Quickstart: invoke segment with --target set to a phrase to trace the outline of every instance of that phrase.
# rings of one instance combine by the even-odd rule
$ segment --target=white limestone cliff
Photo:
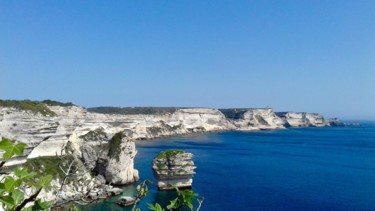
[[[296,112],[281,112],[276,114],[287,123],[286,126],[289,127],[321,127],[330,126],[329,121],[326,121],[322,115],[316,113]]]
[[[29,164],[41,159],[47,160],[59,155],[73,156],[81,166],[78,168],[86,172],[81,179],[76,178],[76,182],[72,182],[64,186],[64,190],[59,191],[61,195],[57,196],[52,192],[43,192],[39,197],[53,201],[57,204],[83,197],[88,197],[81,194],[89,192],[89,198],[94,199],[103,198],[120,193],[108,184],[122,185],[134,182],[139,179],[138,170],[134,169],[134,159],[137,153],[134,141],[139,140],[201,132],[236,130],[248,130],[279,129],[289,127],[305,127],[342,126],[343,124],[336,119],[325,121],[322,115],[311,113],[297,113],[291,112],[275,113],[271,108],[251,109],[227,109],[195,108],[173,109],[163,112],[152,114],[108,114],[89,112],[85,109],[74,105],[62,106],[45,106],[51,111],[39,113],[26,110],[21,110],[11,107],[0,107],[0,138],[4,137],[26,143],[27,147],[23,156],[17,157],[7,162],[7,165]],[[188,153],[189,166],[184,159],[168,167],[163,160],[158,160],[153,166],[157,176],[159,189],[167,189],[171,184],[183,187],[191,187],[195,167]],[[52,183],[61,184],[60,179],[56,178]],[[174,177],[167,177],[170,173]]]
[[[16,157],[7,164],[11,165],[23,163],[28,159],[53,156],[64,154],[66,150],[62,150],[68,143],[72,153],[83,160],[89,169],[94,170],[97,161],[101,159],[106,165],[104,172],[101,173],[109,183],[118,184],[126,184],[136,181],[139,173],[134,168],[135,144],[131,140],[158,138],[156,137],[202,132],[229,130],[235,128],[233,124],[229,122],[221,112],[215,109],[202,108],[190,109],[180,109],[175,112],[162,115],[120,115],[93,113],[77,106],[49,106],[47,107],[57,115],[51,116],[45,116],[41,114],[5,107],[0,108],[0,137],[5,137],[26,143],[27,147],[23,157]],[[125,135],[127,139],[123,139],[121,157],[120,161],[107,156],[102,156],[105,152],[96,152],[109,144],[112,137],[117,133],[121,133]]]
[[[265,109],[248,109],[232,110],[236,116],[233,117],[229,116],[228,117],[233,123],[236,127],[238,129],[242,130],[246,130],[279,129],[284,128],[285,121],[280,118],[274,113],[272,109],[268,108],[263,108]]]
[[[19,157],[12,160],[9,164],[15,164],[24,162],[28,159],[32,159],[42,156],[55,156],[65,152],[61,150],[69,142],[74,149],[74,152],[77,156],[82,157],[81,146],[86,145],[95,148],[108,144],[109,140],[116,134],[120,132],[126,136],[126,140],[134,140],[156,138],[158,137],[203,132],[233,130],[248,130],[271,129],[278,129],[287,127],[328,126],[329,124],[320,114],[286,112],[288,113],[274,113],[272,109],[268,108],[260,109],[226,109],[196,108],[176,109],[174,112],[168,113],[148,115],[142,114],[124,115],[118,114],[105,114],[90,112],[83,108],[74,106],[48,106],[48,108],[57,115],[43,115],[39,113],[34,113],[30,111],[19,110],[9,107],[0,107],[0,137],[6,137],[14,140],[21,141],[27,144],[27,149],[24,157]],[[128,173],[121,183],[133,182],[135,180]],[[92,152],[85,147],[85,153]],[[132,163],[129,167],[133,168]]]

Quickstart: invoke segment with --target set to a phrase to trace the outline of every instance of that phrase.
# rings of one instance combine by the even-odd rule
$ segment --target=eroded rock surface
[[[325,120],[323,116],[319,114],[315,113],[297,112],[277,112],[276,114],[283,120],[284,120],[286,124],[285,126],[288,127],[321,127],[330,126],[329,121]]]
[[[121,185],[137,181],[139,180],[138,171],[134,169],[134,159],[137,153],[134,141],[127,140],[123,133],[117,133],[109,142],[109,148],[107,156],[107,164],[105,168],[104,174],[105,178],[108,183],[117,185]]]
[[[192,186],[193,179],[192,179],[195,172],[195,168],[193,160],[192,161],[193,156],[192,154],[179,150],[169,150],[159,153],[153,160],[153,172],[155,177],[158,181],[158,188],[162,190],[174,189],[175,187],[182,188],[187,188]]]

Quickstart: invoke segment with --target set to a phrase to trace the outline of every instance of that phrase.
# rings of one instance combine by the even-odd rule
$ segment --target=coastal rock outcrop
[[[107,183],[118,185],[128,184],[139,180],[138,171],[134,167],[134,159],[137,152],[134,141],[127,140],[125,136],[121,133],[117,133],[109,142],[109,148],[107,156],[108,156],[104,172],[103,173]]]
[[[154,175],[158,182],[157,184],[159,189],[162,190],[174,189],[175,187],[182,188],[188,188],[192,186],[193,179],[192,178],[195,173],[195,168],[193,160],[192,161],[193,154],[185,152],[181,150],[168,150],[160,153],[153,159],[153,167],[152,165]]]
[[[329,122],[325,120],[323,116],[319,114],[315,113],[297,112],[278,112],[275,114],[285,121],[285,126],[288,127],[320,127],[329,126]]]
[[[271,108],[260,108],[258,109],[220,109],[220,111],[224,113],[227,118],[235,125],[237,129],[244,130],[248,130],[271,129],[276,129],[285,128],[285,121],[276,115]]]

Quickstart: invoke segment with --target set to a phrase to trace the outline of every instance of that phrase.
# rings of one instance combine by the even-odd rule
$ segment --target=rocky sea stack
[[[191,188],[193,179],[192,178],[195,173],[195,168],[194,163],[192,160],[194,154],[179,150],[168,150],[159,153],[153,160],[153,172],[155,177],[158,181],[158,188],[161,190],[165,190],[174,189],[175,187],[182,188]]]

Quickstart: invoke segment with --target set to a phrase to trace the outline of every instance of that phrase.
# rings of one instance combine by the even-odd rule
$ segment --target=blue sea
[[[375,210],[375,122],[363,122],[360,127],[295,128],[283,130],[276,130],[249,132],[234,131],[230,132],[200,134],[151,140],[138,142],[137,146],[138,152],[135,162],[135,166],[140,172],[141,180],[148,179],[154,180],[151,167],[152,159],[161,151],[169,149],[182,149],[194,154],[194,161],[197,167],[193,182],[193,190],[205,198],[201,210],[338,210]],[[149,195],[144,198],[138,206],[143,210],[147,210],[147,203],[153,203],[158,202],[164,205],[168,203],[170,192],[158,191],[156,185],[151,185]],[[131,210],[122,208],[114,204],[115,199],[110,199],[85,206],[83,210]],[[134,194],[136,185],[124,186],[125,194]]]

